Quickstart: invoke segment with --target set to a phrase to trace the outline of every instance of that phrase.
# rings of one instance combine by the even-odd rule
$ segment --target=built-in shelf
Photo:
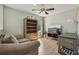
[[[24,37],[30,37],[31,39],[31,36],[35,35],[37,32],[37,20],[25,18],[24,21]],[[35,33],[35,34],[34,35],[34,33]],[[30,34],[30,35],[29,36],[29,34]],[[36,34],[36,36],[37,36],[37,35]],[[35,39],[35,36],[34,37]],[[32,38],[33,40],[33,37]]]

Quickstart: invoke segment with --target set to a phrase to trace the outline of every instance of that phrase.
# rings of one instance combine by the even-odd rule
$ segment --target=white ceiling
[[[35,5],[37,4],[5,4],[6,6],[17,9],[23,11],[28,12],[41,16],[49,16],[44,14],[45,13],[39,14],[37,10],[37,13],[36,11],[32,11],[32,9],[37,9],[43,7],[39,5],[41,4]],[[54,6],[55,10],[53,11],[48,12],[50,16],[51,15],[57,13],[63,12],[77,7],[79,6],[79,4],[45,4],[45,7],[48,8],[53,8]]]

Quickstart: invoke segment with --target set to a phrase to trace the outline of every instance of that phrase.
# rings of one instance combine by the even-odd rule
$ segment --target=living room
[[[1,38],[0,43],[1,43],[0,46],[1,50],[0,48],[0,55],[11,55],[9,54],[14,55],[26,55],[24,54],[29,55],[59,55],[63,54],[68,55],[75,55],[79,54],[78,49],[78,48],[79,47],[75,46],[79,44],[75,44],[77,40],[78,40],[78,34],[79,30],[78,32],[79,25],[78,27],[79,11],[79,5],[77,4],[70,4],[72,5],[66,4],[4,4],[0,5],[0,30],[2,30],[4,33],[9,32],[9,34],[12,36],[5,35],[7,34],[3,34],[0,32],[0,40]],[[72,39],[72,40],[64,42],[65,41],[61,40],[63,37],[67,40],[68,39]],[[29,27],[27,23],[26,25],[27,21],[31,26]],[[73,39],[77,39],[76,40],[76,41],[73,41]],[[16,43],[19,41],[19,44]],[[2,38],[4,37],[5,39]],[[65,47],[62,46],[64,45]],[[34,24],[31,24],[32,23]],[[70,45],[67,45],[68,44]],[[3,47],[5,48],[2,48]]]

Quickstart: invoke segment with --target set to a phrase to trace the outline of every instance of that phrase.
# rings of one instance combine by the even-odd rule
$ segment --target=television
[[[62,26],[60,25],[53,25],[49,27],[48,28],[48,33],[57,34],[61,34],[62,30]]]

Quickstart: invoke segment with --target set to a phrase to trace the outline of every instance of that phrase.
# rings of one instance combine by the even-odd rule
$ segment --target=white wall
[[[41,17],[38,16],[27,12],[24,12],[17,10],[7,7],[4,7],[4,29],[8,31],[9,31],[15,35],[22,35],[23,33],[23,19],[28,16],[31,15],[29,16],[34,16],[38,19],[36,20],[41,20]],[[39,24],[40,24],[40,23],[39,22]]]
[[[76,12],[74,8],[73,10],[71,10],[60,13],[46,17],[46,29],[48,32],[48,26],[55,25],[62,25],[63,27],[63,32],[67,32],[72,33],[76,32],[76,27],[74,23],[68,22],[66,21],[69,19],[76,20]]]
[[[4,29],[11,32],[16,35],[20,34],[19,35],[21,34],[22,36],[23,32],[23,19],[27,16],[32,15],[33,16],[37,16],[35,17],[39,20],[39,24],[41,24],[41,20],[40,22],[41,18],[41,17],[38,16],[27,12],[27,13],[17,10],[7,7],[4,7]],[[46,17],[45,21],[46,19],[46,31],[48,28],[48,26],[55,24],[63,25],[63,32],[72,32],[72,33],[76,31],[76,28],[74,24],[70,23],[67,22],[67,19],[74,19],[72,20],[76,19],[75,16],[75,10],[71,10],[67,11],[53,15]]]
[[[0,29],[3,29],[3,7],[4,6],[0,5]]]

